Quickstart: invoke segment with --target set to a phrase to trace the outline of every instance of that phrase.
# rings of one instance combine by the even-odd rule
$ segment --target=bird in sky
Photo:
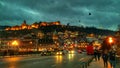
[[[91,13],[88,14],[91,15]]]

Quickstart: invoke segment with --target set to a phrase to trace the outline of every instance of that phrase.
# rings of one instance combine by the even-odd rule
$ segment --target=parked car
[[[52,51],[42,51],[41,54],[41,56],[49,56],[54,55],[54,52]]]

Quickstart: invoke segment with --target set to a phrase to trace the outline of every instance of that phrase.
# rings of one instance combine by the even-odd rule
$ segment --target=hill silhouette
[[[94,27],[83,27],[73,26],[69,26],[63,25],[65,26],[61,25],[52,25],[50,26],[42,26],[36,29],[26,30],[28,29],[20,30],[9,31],[5,31],[5,30],[0,32],[0,37],[7,37],[5,38],[10,37],[18,37],[28,34],[35,33],[39,31],[40,31],[46,34],[48,33],[52,33],[56,31],[57,32],[65,32],[66,30],[69,31],[75,32],[76,31],[80,33],[88,34],[92,34],[90,33],[97,35],[107,35],[105,36],[110,35],[115,35],[115,31],[108,30],[102,29],[98,29]],[[0,26],[0,29],[3,29],[7,27],[11,27],[9,26]]]

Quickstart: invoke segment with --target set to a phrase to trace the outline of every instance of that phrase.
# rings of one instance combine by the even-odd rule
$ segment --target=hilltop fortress
[[[6,28],[5,30],[17,30],[30,29],[38,28],[42,26],[46,26],[55,25],[61,25],[60,21],[52,22],[40,22],[38,23],[36,22],[30,25],[27,24],[25,20],[24,20],[22,24],[19,26],[18,25]]]

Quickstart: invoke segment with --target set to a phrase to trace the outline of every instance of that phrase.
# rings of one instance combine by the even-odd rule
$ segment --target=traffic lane
[[[53,56],[38,56],[36,57],[14,57],[8,58],[4,58],[0,60],[0,68],[21,68],[21,66],[32,64],[34,62],[36,62],[41,61],[39,62],[46,60],[51,59],[49,58]]]
[[[78,63],[78,58],[79,60],[82,56],[83,58],[83,55],[78,55],[68,54],[70,55],[60,56],[46,56],[42,58],[40,57],[35,58],[37,57],[33,58],[33,57],[30,58],[29,56],[29,60],[27,57],[27,59],[15,58],[4,59],[4,63],[0,64],[1,68],[39,68],[37,67],[44,68],[61,68],[68,67],[66,68],[70,67],[68,68],[73,68],[74,65],[74,68],[75,68],[76,65],[77,67],[76,63]]]
[[[22,66],[21,68],[78,68],[79,66],[79,61],[80,63],[79,59],[80,59],[84,56],[80,55],[69,54],[69,55],[62,56],[58,56],[52,57],[51,58],[40,62],[41,61],[36,61],[32,63],[30,63],[27,65]]]
[[[64,58],[63,57],[63,61],[58,61],[58,63],[54,64],[55,65],[50,68],[79,68],[79,63],[80,61],[78,60],[84,57],[83,55],[69,54],[68,55],[68,56]]]
[[[18,62],[30,61],[34,59],[43,59],[51,57],[49,56],[31,56],[23,57],[16,56],[12,57],[4,58],[0,59],[0,64],[6,63],[15,62],[20,61]]]

